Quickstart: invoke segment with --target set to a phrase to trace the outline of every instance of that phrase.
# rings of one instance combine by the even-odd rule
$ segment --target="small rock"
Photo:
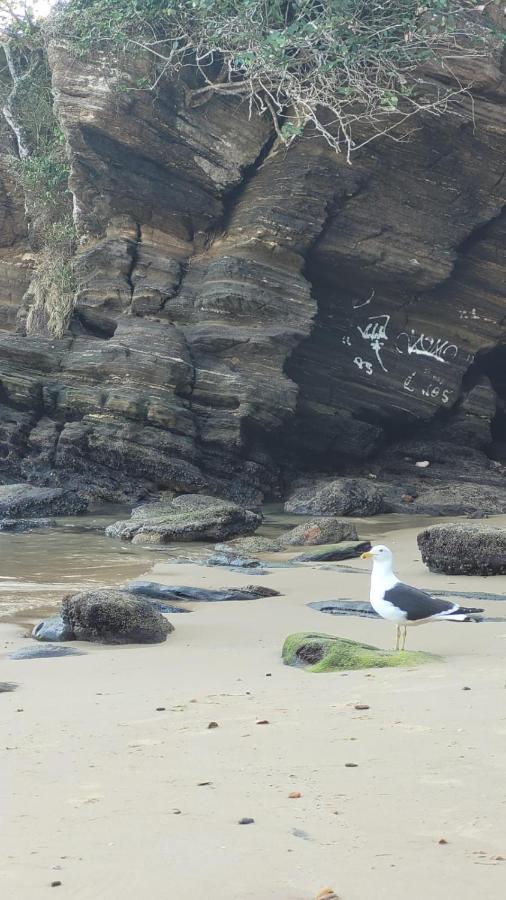
[[[338,896],[333,889],[329,888],[323,888],[316,896],[316,900],[339,900]]]
[[[345,763],[345,767],[358,767],[358,764],[349,762],[350,763]]]
[[[51,882],[51,887],[55,887],[63,885],[61,884],[63,883],[59,880],[56,880]]]
[[[465,686],[461,689],[464,691],[470,691],[471,689],[469,686]]]
[[[75,656],[86,655],[81,651],[70,647],[53,644],[39,645],[25,647],[8,654],[9,658],[18,660],[27,659]]]
[[[440,845],[444,845],[448,844],[448,841],[444,838],[440,838],[438,842]]]
[[[253,824],[255,820],[252,818],[248,817],[244,817],[239,820],[238,824],[242,825],[246,825]]]
[[[179,815],[181,814],[181,810],[179,809],[173,809],[173,811],[172,811],[174,815]]]
[[[415,467],[422,469],[428,468],[430,466],[430,462],[426,460],[422,461],[419,461],[415,463]]]
[[[316,549],[299,555],[292,560],[293,563],[306,562],[340,561],[349,559],[358,558],[364,552],[370,550],[372,545],[370,541],[343,541],[337,544],[322,545]]]
[[[212,784],[212,782],[210,781],[206,781],[198,783],[198,786],[208,786]]]
[[[265,725],[270,724],[269,721],[270,720],[263,719],[261,720],[257,720],[256,724],[259,725]]]
[[[411,503],[414,501],[414,497],[412,495],[408,494],[404,494],[402,495],[401,496],[401,500],[406,503]]]
[[[298,791],[293,791],[289,793],[288,797],[291,799],[297,799],[301,798],[302,794]]]
[[[214,721],[210,721],[207,727],[209,729],[215,729],[219,727],[218,723]]]
[[[356,705],[355,703],[354,709],[359,710],[368,710],[371,708],[368,706],[370,705],[357,703]]]
[[[74,640],[74,635],[71,627],[63,621],[62,616],[56,616],[42,621],[34,627],[32,634],[32,638],[42,642],[54,642],[58,641],[65,642]]]
[[[164,707],[158,707],[157,706],[156,711],[164,711],[167,709]]]

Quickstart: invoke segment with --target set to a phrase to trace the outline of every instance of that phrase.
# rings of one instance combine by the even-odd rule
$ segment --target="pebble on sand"
[[[339,900],[338,896],[333,889],[329,888],[324,888],[316,896],[315,900]]]
[[[358,764],[351,762],[347,762],[349,763],[345,763],[345,767],[358,767]]]
[[[354,705],[354,708],[357,710],[368,710],[370,709],[369,705],[365,704],[358,703]]]
[[[301,798],[302,795],[301,792],[297,791],[293,791],[289,793],[288,797],[291,799],[297,799]]]
[[[246,825],[253,824],[255,820],[252,818],[248,817],[244,817],[239,820],[238,824],[242,825]]]
[[[260,719],[262,720],[257,720],[256,724],[259,725],[265,725],[270,724],[268,720],[266,719]]]
[[[207,727],[209,729],[215,729],[219,727],[218,723],[214,721],[210,721]]]

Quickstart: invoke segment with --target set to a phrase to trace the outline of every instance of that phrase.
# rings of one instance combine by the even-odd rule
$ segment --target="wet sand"
[[[408,647],[441,654],[442,660],[424,667],[315,675],[282,666],[281,643],[291,631],[316,630],[392,647],[395,629],[385,621],[327,616],[305,606],[311,600],[367,598],[369,563],[356,560],[349,563],[356,575],[332,566],[272,569],[264,576],[158,561],[151,580],[216,587],[258,583],[281,590],[282,597],[239,603],[194,604],[192,615],[169,616],[177,628],[164,645],[145,647],[107,647],[79,644],[85,655],[67,659],[8,660],[7,653],[27,643],[18,625],[0,626],[0,681],[17,682],[16,692],[0,694],[0,787],[3,800],[0,852],[0,896],[6,900],[45,897],[53,881],[62,881],[58,896],[87,900],[148,897],[152,900],[312,900],[323,887],[332,886],[342,900],[475,900],[478,893],[490,900],[503,898],[506,879],[506,802],[503,789],[506,773],[506,622],[428,625],[408,631]],[[417,528],[389,532],[384,541],[396,552],[399,577],[425,588],[506,593],[506,576],[489,579],[431,575],[421,564],[416,546]],[[485,604],[491,616],[506,616],[506,602]],[[253,817],[254,824],[238,825],[241,817]],[[300,799],[288,799],[291,791],[300,791]],[[356,703],[369,705],[369,710],[355,710]]]

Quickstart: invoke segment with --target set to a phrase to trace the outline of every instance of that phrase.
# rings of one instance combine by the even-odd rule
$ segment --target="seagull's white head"
[[[361,559],[365,559],[372,558],[375,565],[378,564],[387,568],[391,568],[393,563],[393,555],[389,548],[384,545],[376,545],[371,548],[371,550],[366,552],[361,555]]]

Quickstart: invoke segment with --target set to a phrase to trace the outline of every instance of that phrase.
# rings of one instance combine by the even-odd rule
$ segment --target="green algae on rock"
[[[389,667],[410,666],[435,661],[439,658],[431,654],[417,651],[395,651],[383,650],[370,645],[327,634],[307,632],[289,635],[284,642],[282,653],[284,664],[301,667],[311,672],[328,672],[340,670],[360,669],[376,667]]]

